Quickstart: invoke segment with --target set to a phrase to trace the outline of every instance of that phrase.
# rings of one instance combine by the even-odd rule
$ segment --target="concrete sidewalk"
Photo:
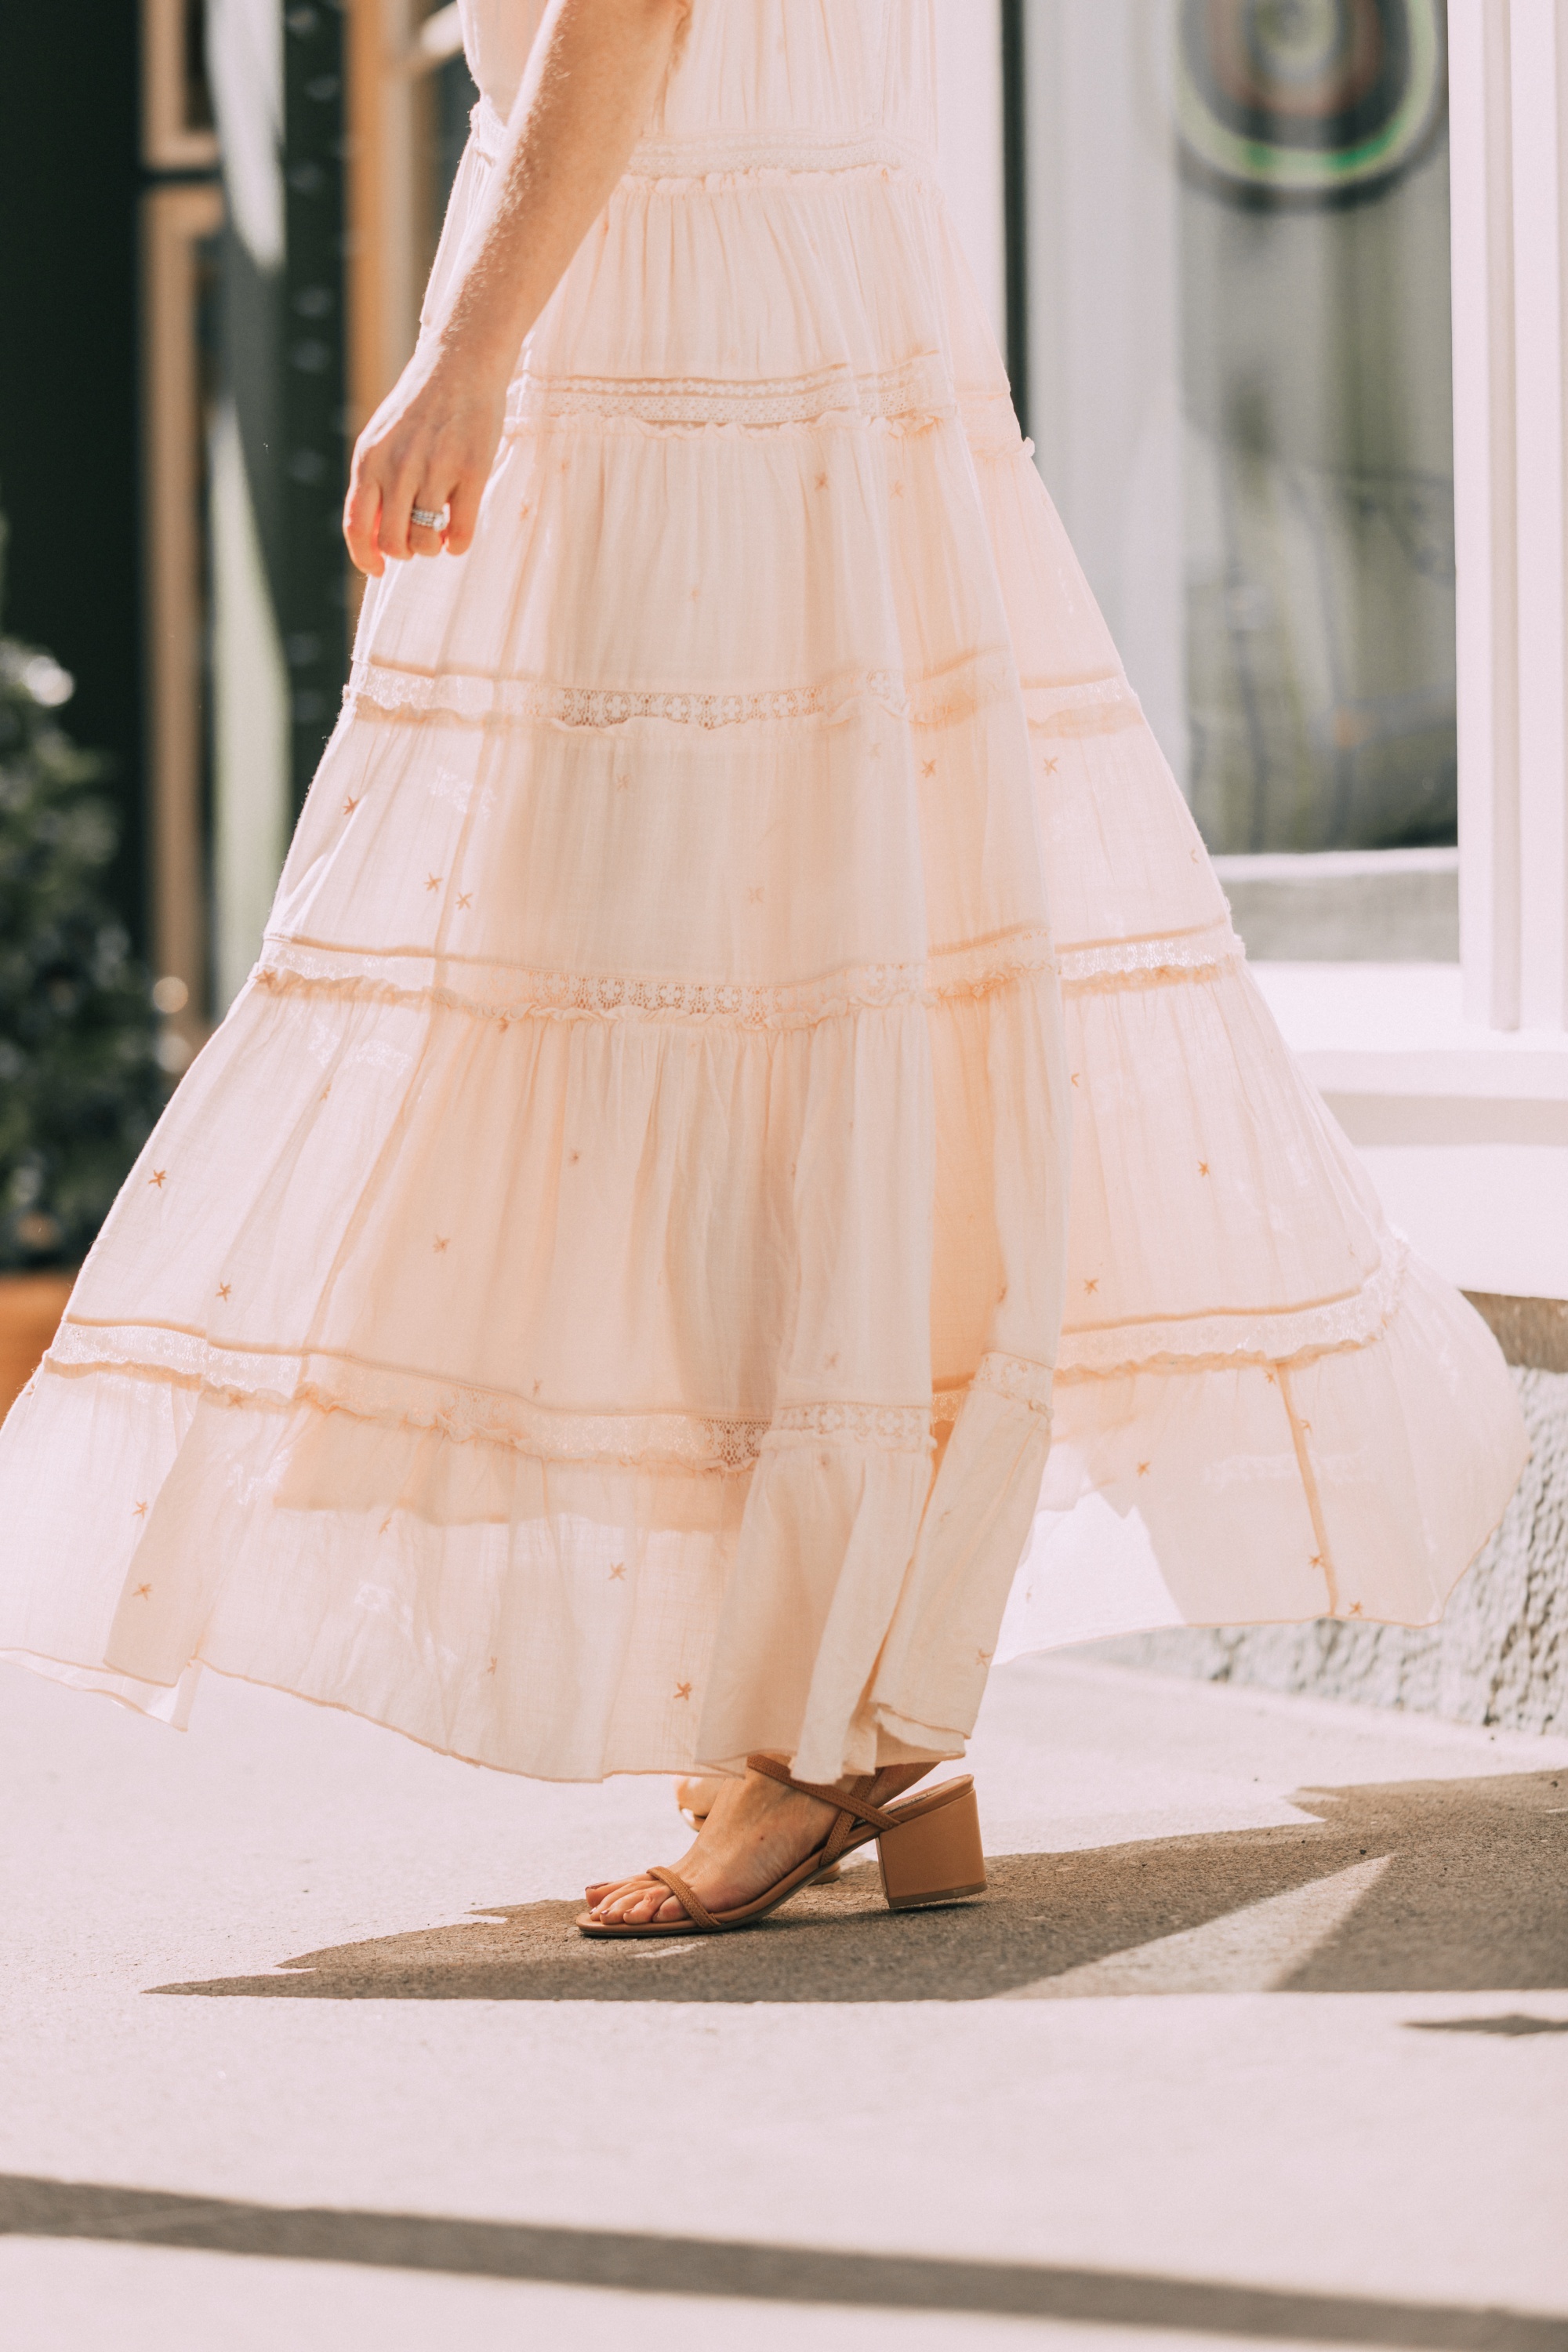
[[[1058,1660],[1024,1662],[996,1675],[974,1748],[994,1884],[984,1904],[892,1918],[865,1865],[744,1937],[626,1948],[587,1946],[567,1931],[582,1879],[677,1854],[682,1838],[665,1781],[552,1789],[478,1774],[350,1719],[211,1677],[185,1739],[14,1671],[0,1679],[5,1906],[0,2148],[0,2341],[8,2352],[267,2352],[442,2347],[486,2330],[543,2345],[847,2347],[1188,2341],[1340,2343],[1547,2352],[1568,2348],[1568,1745]]]

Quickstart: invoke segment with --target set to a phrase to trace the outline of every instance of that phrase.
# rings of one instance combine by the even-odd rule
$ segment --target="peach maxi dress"
[[[1510,1381],[1482,1323],[1391,1235],[1352,1154],[1285,1050],[1247,973],[1222,894],[1017,432],[1002,369],[937,188],[929,0],[700,0],[659,114],[526,346],[472,552],[391,569],[368,593],[345,706],[301,819],[253,978],[182,1085],[93,1250],[56,1344],[0,1441],[0,1651],[179,1723],[203,1664],[349,1708],[462,1758],[551,1778],[734,1763],[766,1747],[820,1780],[906,1753],[960,1753],[997,1653],[1155,1623],[1347,1617],[1428,1622],[1502,1512],[1525,1450]],[[478,108],[426,314],[437,317],[480,216],[531,30],[522,0],[466,0]]]

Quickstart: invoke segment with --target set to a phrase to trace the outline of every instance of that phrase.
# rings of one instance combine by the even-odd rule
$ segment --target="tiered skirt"
[[[85,1267],[57,1343],[0,1440],[0,1651],[180,1721],[203,1664],[348,1708],[472,1760],[552,1778],[735,1764],[771,1748],[811,1779],[961,1749],[997,1654],[1142,1625],[1343,1615],[1428,1622],[1500,1514],[1524,1456],[1512,1387],[1485,1327],[1394,1241],[1346,1143],[1286,1052],[1250,980],[1215,877],[1033,467],[927,163],[874,139],[816,169],[633,167],[528,344],[471,553],[396,569],[368,594],[345,709],[309,798],[254,976],[177,1092]],[[458,264],[489,169],[481,142],[466,161],[432,302]]]

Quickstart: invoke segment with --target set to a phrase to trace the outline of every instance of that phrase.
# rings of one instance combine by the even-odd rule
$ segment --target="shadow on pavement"
[[[586,1941],[571,1927],[577,1903],[497,1904],[468,1921],[305,1953],[272,1973],[151,1988],[163,1994],[329,2000],[886,2002],[1200,1991],[1469,1992],[1568,1989],[1568,1777],[1543,1774],[1302,1791],[1294,1800],[1311,1822],[992,1859],[986,1896],[949,1909],[890,1915],[882,1905],[875,1863],[847,1868],[841,1885],[810,1890],[758,1928],[737,1936],[616,1944]],[[1501,2034],[1557,2030],[1554,2020],[1489,2022]]]
[[[0,2233],[151,2245],[284,2260],[345,2263],[687,2297],[718,2296],[767,2303],[990,2314],[1243,2338],[1451,2352],[1568,2352],[1568,2320],[1546,2315],[1057,2266],[828,2249],[339,2209],[291,2209],[201,2196],[0,2174]]]

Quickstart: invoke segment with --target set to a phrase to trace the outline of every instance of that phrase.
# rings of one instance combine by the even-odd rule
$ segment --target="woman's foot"
[[[825,1842],[837,1811],[832,1804],[804,1794],[750,1769],[742,1778],[710,1780],[713,1799],[692,1845],[674,1868],[706,1908],[717,1915],[752,1902],[794,1870]],[[625,1881],[595,1884],[585,1891],[594,1917],[608,1924],[678,1923],[688,1916],[662,1883],[640,1874]],[[882,1776],[878,1798],[883,1803],[923,1776],[931,1765],[914,1764]]]
[[[688,1776],[677,1779],[675,1790],[678,1807],[693,1830],[700,1830],[719,1792],[730,1783],[727,1776]],[[584,1889],[590,1908],[626,1882],[618,1880],[592,1883]]]
[[[676,1786],[677,1805],[695,1828],[699,1828],[709,1813],[718,1794],[728,1783],[724,1776],[689,1776],[678,1780]]]

